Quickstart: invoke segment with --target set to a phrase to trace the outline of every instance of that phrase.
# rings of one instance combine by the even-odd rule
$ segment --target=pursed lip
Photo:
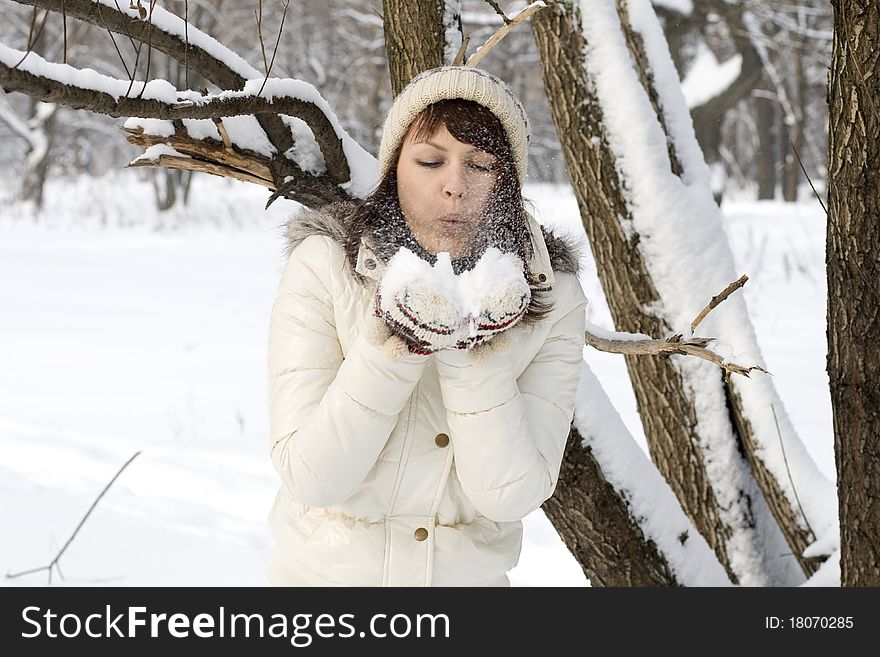
[[[454,225],[462,224],[467,223],[465,219],[462,215],[458,214],[449,214],[440,218],[439,221],[445,224]]]

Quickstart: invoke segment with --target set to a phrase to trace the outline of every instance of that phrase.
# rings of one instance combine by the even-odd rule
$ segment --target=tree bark
[[[833,53],[829,85],[829,207],[826,260],[828,287],[828,353],[827,362],[833,414],[841,539],[841,585],[846,586],[880,586],[880,403],[880,350],[877,346],[880,339],[880,263],[880,175],[880,90],[876,84],[880,73],[880,6],[874,0],[835,0]]]
[[[606,479],[590,448],[582,446],[582,438],[576,429],[572,428],[560,471],[559,484],[553,496],[543,504],[542,508],[575,558],[580,563],[593,586],[680,586],[654,542],[646,539],[620,495]]]
[[[423,0],[415,3],[410,0],[383,0],[386,50],[392,85],[392,94],[396,97],[411,79],[420,72],[443,65],[443,58],[445,50],[445,37],[443,27],[444,0]]]

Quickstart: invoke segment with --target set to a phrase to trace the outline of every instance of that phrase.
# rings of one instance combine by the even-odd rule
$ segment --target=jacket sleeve
[[[577,278],[572,275],[567,283],[571,285],[556,302],[562,306],[561,313],[534,359],[516,380],[503,353],[492,353],[477,359],[469,351],[443,350],[436,354],[440,383],[450,431],[457,473],[463,489],[477,510],[493,521],[512,521],[521,519],[540,506],[555,490],[571,423],[584,345],[586,299]]]
[[[298,500],[311,506],[329,506],[341,502],[362,483],[377,460],[400,414],[422,373],[428,357],[408,354],[395,359],[366,340],[361,332],[344,356],[337,332],[334,309],[334,280],[346,266],[342,250],[327,237],[310,236],[294,249],[285,268],[271,312],[268,349],[268,390],[271,460],[286,485]],[[350,299],[340,299],[344,312],[351,312]]]

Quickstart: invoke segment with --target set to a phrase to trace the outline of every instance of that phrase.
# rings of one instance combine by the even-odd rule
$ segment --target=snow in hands
[[[484,342],[517,323],[525,313],[531,298],[531,292],[524,275],[522,262],[516,255],[491,247],[482,255],[473,268],[456,275],[453,270],[450,253],[440,252],[433,266],[406,248],[402,248],[389,260],[387,269],[377,290],[376,314],[384,319],[391,329],[407,341],[409,350],[415,353],[429,354],[444,348],[468,349]]]

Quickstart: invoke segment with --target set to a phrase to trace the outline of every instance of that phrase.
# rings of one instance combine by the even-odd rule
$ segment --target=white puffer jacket
[[[265,565],[269,584],[287,586],[508,586],[507,572],[518,563],[522,536],[522,518],[540,506],[554,491],[570,427],[584,341],[586,299],[576,276],[577,256],[565,241],[545,234],[530,217],[534,255],[529,267],[545,285],[554,310],[538,321],[520,323],[476,355],[467,351],[444,350],[441,356],[389,355],[370,338],[375,289],[384,269],[367,239],[362,241],[354,276],[342,247],[343,223],[352,210],[351,204],[341,203],[294,217],[288,229],[290,256],[272,309],[268,358],[271,457],[282,482],[268,520],[277,541]]]

